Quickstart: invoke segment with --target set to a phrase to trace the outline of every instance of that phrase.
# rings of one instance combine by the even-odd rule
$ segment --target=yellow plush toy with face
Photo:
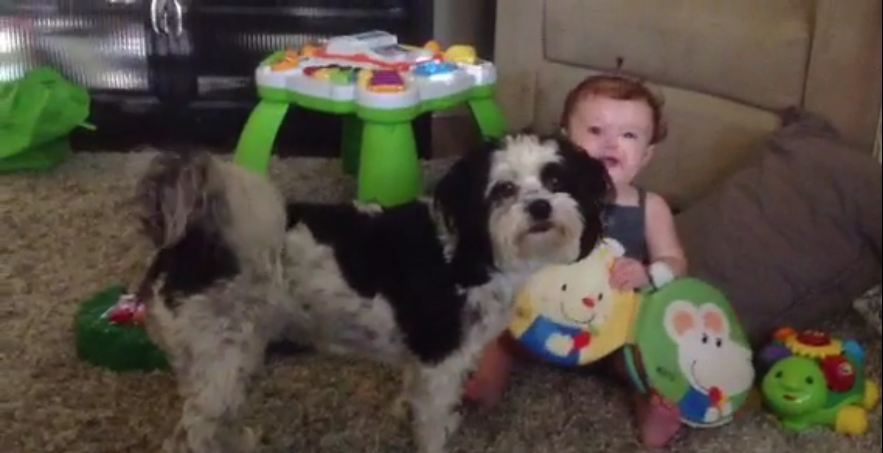
[[[635,293],[618,291],[609,286],[609,274],[615,258],[623,254],[623,246],[611,239],[605,239],[587,256],[575,264],[550,266],[538,272],[529,279],[517,296],[515,318],[510,325],[510,332],[531,351],[552,362],[564,365],[581,365],[593,362],[625,344],[628,338],[637,307],[637,297]]]

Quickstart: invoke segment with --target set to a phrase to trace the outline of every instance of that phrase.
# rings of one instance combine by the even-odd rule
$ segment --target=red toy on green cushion
[[[138,371],[167,370],[169,366],[164,354],[149,338],[144,328],[144,306],[125,293],[125,286],[115,285],[97,294],[80,306],[75,319],[76,346],[78,357],[90,363],[119,371]]]

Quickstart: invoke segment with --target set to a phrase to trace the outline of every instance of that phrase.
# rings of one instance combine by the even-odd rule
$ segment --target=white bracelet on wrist
[[[671,282],[675,277],[674,273],[671,268],[666,262],[658,261],[651,264],[648,268],[648,272],[651,282],[654,287],[659,288]]]

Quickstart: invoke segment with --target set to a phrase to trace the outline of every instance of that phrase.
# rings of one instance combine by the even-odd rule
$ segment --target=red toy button
[[[809,330],[800,333],[797,338],[799,342],[805,345],[812,346],[825,346],[831,343],[830,335],[824,332]]]
[[[835,392],[846,392],[852,388],[856,380],[855,370],[851,363],[843,356],[832,356],[826,358],[821,361],[822,370],[826,378],[829,389]]]

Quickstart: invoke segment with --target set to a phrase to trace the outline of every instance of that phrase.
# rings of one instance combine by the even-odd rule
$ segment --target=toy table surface
[[[344,117],[341,151],[345,171],[358,176],[358,200],[390,206],[413,200],[421,191],[422,179],[411,121],[420,114],[448,109],[467,103],[485,139],[499,138],[504,134],[505,124],[501,113],[493,98],[496,78],[495,66],[490,62],[471,58],[462,59],[446,58],[425,49],[398,45],[394,36],[379,33],[386,43],[370,50],[349,48],[351,36],[333,38],[326,46],[275,52],[258,65],[255,75],[259,102],[246,123],[235,152],[234,161],[246,168],[262,174],[266,173],[277,132],[288,109],[294,106]]]

